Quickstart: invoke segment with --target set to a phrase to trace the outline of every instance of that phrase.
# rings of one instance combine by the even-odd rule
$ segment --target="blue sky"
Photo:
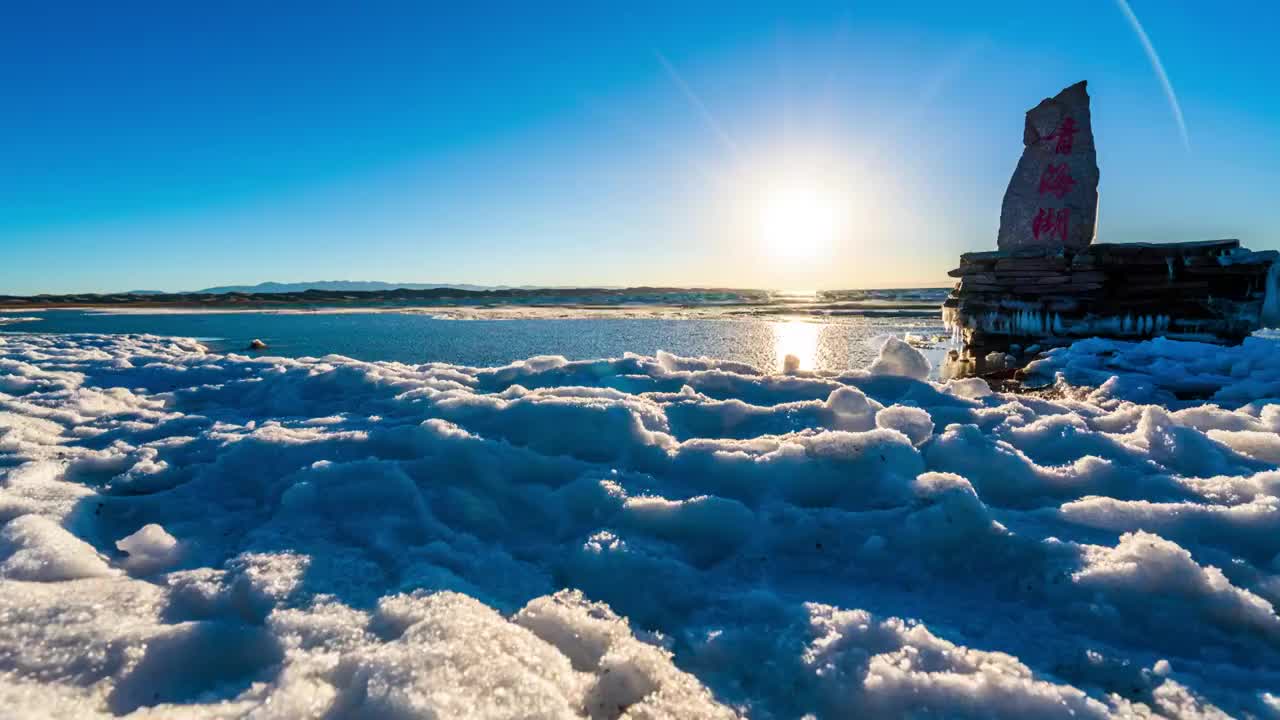
[[[824,288],[939,284],[960,251],[994,248],[1000,201],[1019,152],[1023,112],[1040,99],[1079,79],[1089,79],[1102,178],[1099,241],[1154,241],[1238,237],[1256,249],[1280,248],[1280,67],[1273,35],[1280,22],[1278,4],[1130,2],[1175,90],[1188,132],[1185,144],[1165,89],[1118,0],[1084,0],[1072,3],[509,3],[35,3],[8,7],[0,32],[0,255],[0,293],[185,289],[231,283],[341,279],[504,284],[662,284]],[[804,253],[780,252],[759,234],[759,189],[781,183],[827,187],[843,218],[837,235]]]

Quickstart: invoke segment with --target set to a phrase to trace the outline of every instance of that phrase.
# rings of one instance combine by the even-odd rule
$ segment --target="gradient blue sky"
[[[702,2],[594,3],[11,3],[0,25],[0,293],[193,289],[214,284],[339,279],[506,284],[653,284],[828,288],[939,284],[962,250],[993,248],[1002,193],[1019,154],[1023,112],[1077,79],[1089,79],[1102,175],[1099,241],[1155,241],[1239,237],[1256,250],[1280,247],[1280,66],[1276,51],[1280,4],[1270,2],[1182,3],[1130,0],[1181,102],[1187,143],[1156,70],[1118,0],[1047,2],[774,3]],[[755,187],[777,176],[833,183],[852,219],[839,241],[816,258],[789,261],[764,249],[753,233]]]

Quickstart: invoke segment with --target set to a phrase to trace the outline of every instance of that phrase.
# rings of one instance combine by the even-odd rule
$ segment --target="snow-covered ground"
[[[1087,341],[1051,353],[1031,370],[1051,390],[1035,395],[994,394],[981,379],[929,383],[927,361],[903,342],[889,341],[872,367],[835,376],[763,374],[745,365],[665,355],[580,362],[545,356],[498,368],[216,355],[193,341],[149,336],[0,335],[0,716],[313,717],[916,717],[1280,716],[1280,383],[1280,340],[1260,336],[1235,349],[1159,341],[1138,344]]]

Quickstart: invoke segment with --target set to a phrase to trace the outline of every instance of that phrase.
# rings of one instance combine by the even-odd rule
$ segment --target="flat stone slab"
[[[952,275],[961,279],[942,308],[946,323],[961,334],[966,344],[1023,339],[1075,338],[1092,336],[1136,338],[1194,332],[1199,339],[1236,342],[1280,314],[1280,251],[1248,251],[1235,239],[1174,243],[1098,244],[1079,249],[1020,248],[1003,251],[965,254]]]

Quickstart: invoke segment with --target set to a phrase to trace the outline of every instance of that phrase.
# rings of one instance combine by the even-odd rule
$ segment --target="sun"
[[[818,183],[789,183],[767,187],[759,198],[757,226],[761,242],[767,254],[778,259],[805,260],[815,259],[829,252],[843,231],[843,210],[836,192]]]

